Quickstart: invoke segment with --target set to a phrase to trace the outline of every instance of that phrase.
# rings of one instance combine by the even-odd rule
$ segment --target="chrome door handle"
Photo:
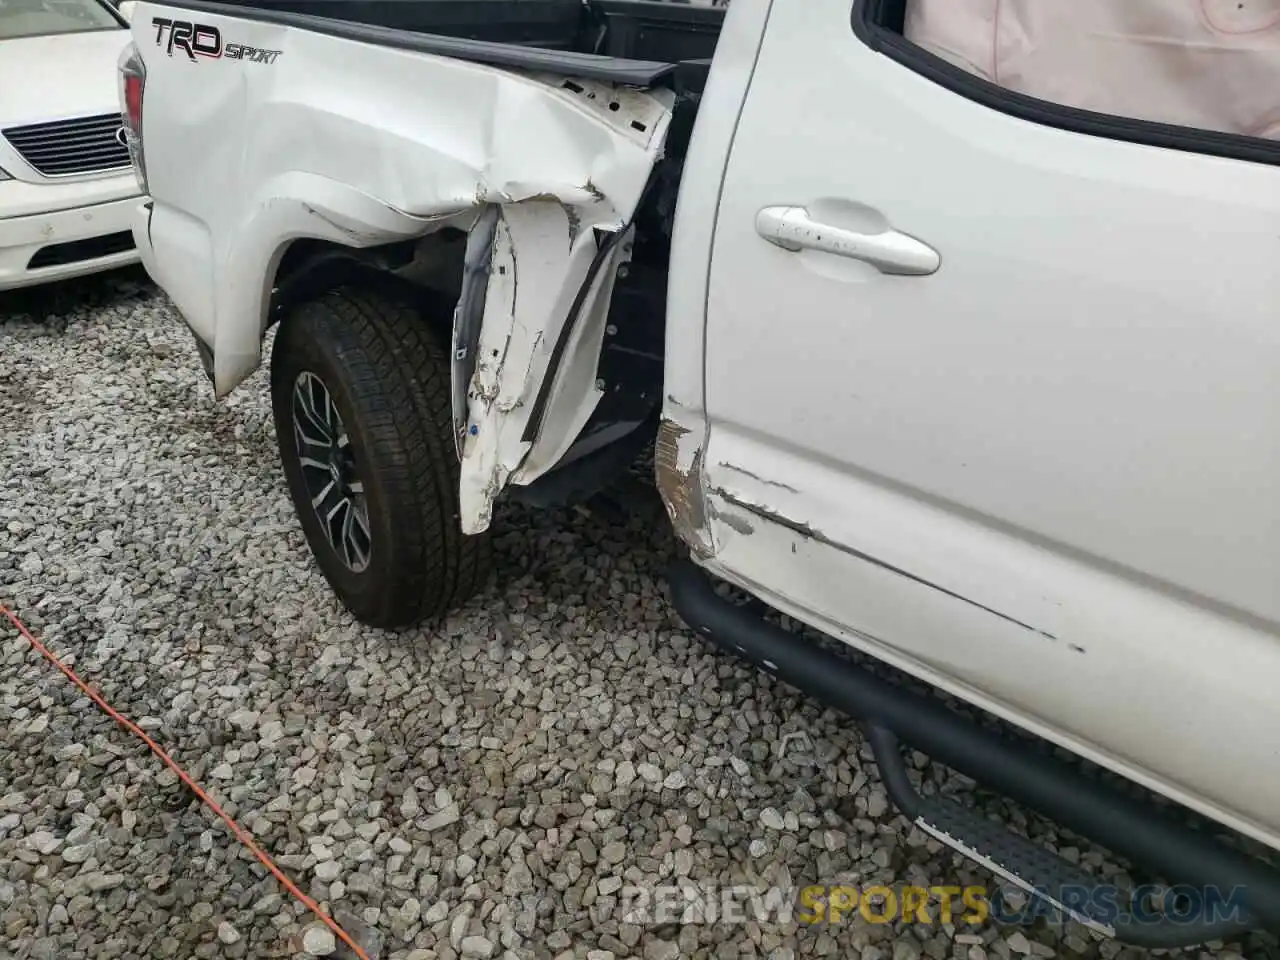
[[[933,248],[909,235],[890,229],[877,233],[863,233],[818,222],[812,219],[804,206],[770,206],[760,210],[755,221],[758,235],[783,249],[794,252],[809,249],[866,262],[886,274],[905,276],[928,276],[940,268],[940,255]]]

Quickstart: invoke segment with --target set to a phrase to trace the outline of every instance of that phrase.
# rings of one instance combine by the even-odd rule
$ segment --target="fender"
[[[224,397],[260,365],[262,339],[270,321],[270,295],[280,261],[291,242],[302,238],[322,240],[358,250],[419,237],[455,221],[455,217],[431,218],[417,217],[398,210],[386,202],[329,178],[302,172],[289,172],[266,182],[260,189],[258,202],[249,207],[249,214],[223,251],[214,254],[218,275],[226,278],[259,277],[260,283],[251,287],[230,282],[214,292],[214,385],[217,396]]]

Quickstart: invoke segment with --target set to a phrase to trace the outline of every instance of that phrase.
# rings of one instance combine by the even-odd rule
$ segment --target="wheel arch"
[[[285,243],[276,255],[270,282],[270,299],[262,330],[262,336],[296,306],[340,287],[354,287],[400,297],[416,304],[423,321],[433,326],[442,343],[448,343],[452,334],[452,312],[461,285],[466,232],[456,227],[447,227],[428,234],[373,247],[357,248],[327,239],[299,237]]]
[[[273,301],[320,294],[337,282],[364,283],[372,273],[397,273],[401,265],[419,261],[428,253],[449,249],[448,239],[462,233],[478,215],[474,206],[432,217],[406,212],[386,201],[325,177],[294,171],[263,182],[249,216],[239,224],[234,241],[212,251],[213,271],[208,323],[212,337],[215,394],[224,397],[260,365],[263,336],[279,315]],[[290,288],[281,298],[281,286],[288,280]]]

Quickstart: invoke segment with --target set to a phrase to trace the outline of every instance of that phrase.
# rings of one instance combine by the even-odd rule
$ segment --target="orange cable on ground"
[[[137,725],[111,707],[107,701],[34,636],[21,620],[5,606],[0,605],[0,613],[7,617],[24,638],[111,718],[146,744],[228,827],[231,831],[255,856],[288,891],[311,911],[344,943],[351,949],[359,960],[372,960],[359,944],[329,916],[284,873],[257,843],[249,832],[228,815],[214,799],[179,766],[162,747]]]

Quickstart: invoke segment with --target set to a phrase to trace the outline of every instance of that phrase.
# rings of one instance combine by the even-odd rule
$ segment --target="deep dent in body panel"
[[[516,483],[532,480],[520,471],[536,441],[522,439],[532,399],[544,381],[569,364],[554,361],[553,348],[570,317],[566,306],[587,278],[583,268],[594,248],[597,229],[616,234],[628,226],[650,171],[660,155],[670,109],[669,97],[634,91],[623,91],[590,82],[555,78],[556,95],[571,96],[594,117],[594,131],[558,158],[554,167],[534,151],[527,162],[543,175],[537,180],[506,180],[498,191],[478,182],[475,202],[499,205],[482,320],[476,346],[474,372],[465,392],[467,408],[461,443],[460,520],[465,533],[480,533],[490,525],[494,503],[512,476],[520,472]],[[487,163],[518,173],[517,157],[495,157]],[[613,195],[598,184],[620,180],[631,185],[624,195]],[[563,183],[547,183],[546,171],[562,164],[567,172]],[[581,343],[577,349],[599,349],[599,344]],[[567,174],[574,168],[587,174],[578,178]],[[610,165],[631,168],[611,173]],[[552,424],[563,431],[567,422]]]

